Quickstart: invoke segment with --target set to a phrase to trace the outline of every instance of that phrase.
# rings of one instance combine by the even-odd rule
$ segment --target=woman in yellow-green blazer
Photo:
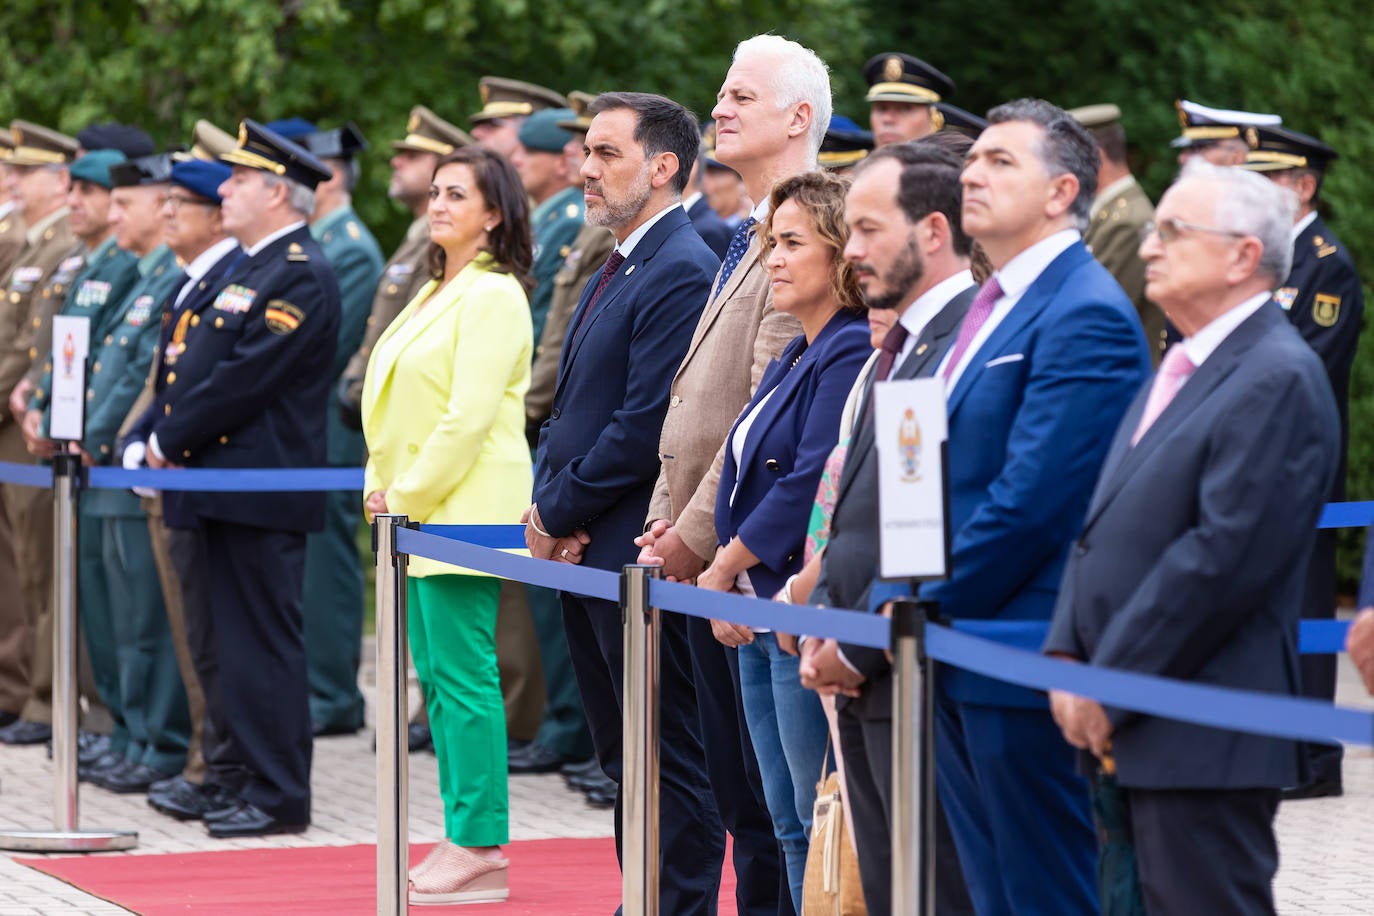
[[[369,453],[364,490],[369,515],[389,511],[432,525],[513,523],[528,503],[533,476],[524,431],[524,398],[529,382],[533,335],[526,286],[532,258],[527,200],[517,174],[504,157],[469,146],[439,159],[430,189],[431,279],[393,322],[372,350],[362,393],[363,426]],[[508,841],[507,746],[495,646],[499,579],[416,557],[410,562],[407,600],[410,647],[427,706],[440,775],[447,839],[410,873],[411,903],[463,903],[506,899],[508,863],[499,847]]]

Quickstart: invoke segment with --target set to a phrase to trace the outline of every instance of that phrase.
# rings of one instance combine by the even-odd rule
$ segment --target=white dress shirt
[[[187,279],[178,292],[174,301],[174,308],[179,307],[190,291],[205,275],[211,268],[238,246],[237,240],[231,237],[226,237],[208,248],[186,265],[184,269]]]
[[[1225,340],[1240,325],[1270,300],[1271,294],[1266,291],[1246,300],[1214,319],[1190,337],[1183,338],[1182,345],[1187,356],[1194,367],[1200,367],[1205,361]]]

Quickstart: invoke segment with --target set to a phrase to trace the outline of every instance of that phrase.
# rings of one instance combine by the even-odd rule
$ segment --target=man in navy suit
[[[1045,651],[1090,664],[1245,690],[1290,695],[1302,692],[1296,638],[1316,524],[1339,464],[1340,422],[1322,362],[1289,323],[1270,292],[1288,274],[1296,200],[1290,192],[1243,171],[1190,162],[1157,211],[1157,225],[1140,246],[1147,265],[1147,295],[1164,309],[1184,337],[1170,348],[1153,382],[1139,393],[1116,434],[1068,566]],[[1295,784],[1307,763],[1295,741],[1230,732],[1101,706],[1092,700],[1052,691],[1053,711],[1068,741],[1099,759],[1113,759],[1118,785],[1125,789],[1145,909],[1149,913],[1273,913],[1272,881],[1278,862],[1273,823],[1281,787]]]
[[[954,619],[1049,620],[1070,544],[1078,529],[1112,434],[1151,366],[1144,334],[1131,301],[1080,241],[1096,186],[1098,150],[1090,134],[1062,110],[1041,100],[1020,100],[989,111],[989,126],[972,147],[963,172],[962,226],[986,250],[995,271],[980,290],[935,374],[946,380],[949,420],[949,481],[952,560],[949,579],[923,587],[921,594]],[[1075,772],[1073,751],[1060,737],[1042,694],[944,666],[936,676],[936,777],[973,901],[979,913],[1096,913],[1096,851],[1086,784]],[[874,583],[870,604],[876,606],[901,589]]]
[[[316,185],[332,175],[312,154],[253,121],[244,121],[238,147],[221,157],[234,168],[220,189],[223,227],[243,245],[214,296],[191,296],[176,313],[171,337],[162,352],[160,412],[149,418],[146,459],[153,468],[186,466],[208,468],[317,467],[325,463],[325,428],[333,356],[341,316],[340,295],[332,269],[307,227]],[[312,745],[302,611],[305,535],[324,526],[325,493],[188,493],[165,503],[166,523],[176,530],[172,545],[186,605],[211,624],[197,664],[217,667],[215,695],[206,698],[222,710],[228,745],[224,777],[231,807],[206,814],[209,835],[224,838],[304,831],[310,820],[310,769]]]
[[[870,391],[875,381],[929,376],[951,343],[976,291],[969,265],[972,240],[961,229],[959,174],[970,142],[948,133],[943,138],[884,146],[858,165],[846,201],[845,220],[851,230],[846,252],[870,309],[898,314],[869,371],[860,375],[862,398],[852,430],[841,430],[849,442],[819,577],[807,603],[845,608],[866,608],[879,548],[877,458]],[[808,638],[803,643],[803,683],[833,693],[825,684],[812,682],[810,675],[827,661],[850,665],[866,677],[856,696],[837,695],[838,730],[868,912],[873,916],[889,913],[891,903],[890,808],[892,733],[892,672],[884,651]],[[948,916],[973,912],[944,814],[937,824],[937,915]]]
[[[700,139],[691,112],[663,97],[640,93],[608,93],[597,98],[585,143],[584,179],[587,223],[609,227],[618,242],[600,275],[587,284],[565,339],[551,416],[541,427],[534,479],[534,502],[526,514],[526,539],[533,556],[577,562],[616,571],[638,557],[634,539],[640,533],[658,472],[657,444],[673,374],[688,345],[719,263],[694,230],[679,201]],[[683,618],[665,614],[661,634],[661,910],[675,915],[715,913],[724,836],[707,781]],[[620,611],[613,602],[561,592],[565,632],[597,755],[606,775],[619,784],[622,771],[623,640]],[[619,849],[621,799],[616,799],[616,831]]]

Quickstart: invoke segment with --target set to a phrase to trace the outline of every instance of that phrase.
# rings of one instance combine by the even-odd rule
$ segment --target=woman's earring
[[[490,233],[494,227],[495,226],[489,225],[488,225],[484,227],[484,231]]]

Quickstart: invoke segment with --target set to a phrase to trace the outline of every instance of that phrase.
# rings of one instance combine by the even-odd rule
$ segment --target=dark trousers
[[[847,796],[853,819],[862,887],[869,916],[885,916],[890,912],[892,879],[891,846],[892,725],[890,697],[893,680],[889,672],[866,684],[861,696],[840,706],[837,711],[840,745],[844,761]],[[973,916],[975,911],[966,886],[946,816],[937,798],[935,802],[936,833],[935,856],[936,880],[936,913],[940,916]]]
[[[310,769],[312,746],[301,602],[305,535],[203,519],[194,531],[176,533],[171,545],[182,581],[189,639],[207,701],[206,750],[209,775],[270,815],[292,825],[310,821]]]
[[[1166,791],[1130,789],[1128,795],[1137,863],[1147,913],[1151,916],[1192,913],[1214,916],[1253,916],[1275,913],[1271,884],[1278,867],[1278,848],[1272,827],[1280,796],[1275,789]]]
[[[744,715],[740,687],[737,650],[723,646],[712,633],[708,619],[684,617],[710,789],[724,826],[733,838],[733,864],[737,880],[736,891],[738,913],[753,916],[788,916],[794,911],[782,857],[764,795],[760,771]]]
[[[546,695],[541,723],[535,742],[568,758],[584,759],[592,755],[592,743],[574,673],[562,620],[562,612],[559,594],[551,589],[526,585],[525,589],[536,635],[538,639]]]
[[[1094,916],[1099,912],[1096,882],[1097,844],[1087,783],[1077,774],[1074,751],[1064,740],[1047,709],[988,706],[957,701],[936,686],[936,785],[946,811],[970,895],[980,916],[1013,916],[1024,913]]]
[[[355,492],[336,491],[326,494],[326,520],[324,530],[307,535],[303,608],[312,724],[323,729],[355,730],[364,724],[364,700],[358,685],[363,623],[363,576],[356,539],[362,505]]]
[[[1302,613],[1304,619],[1333,620],[1336,612],[1336,530],[1318,531],[1316,543],[1308,568]],[[1305,654],[1300,657],[1300,673],[1303,696],[1328,702],[1334,702],[1336,683],[1336,654]],[[1308,778],[1312,781],[1342,782],[1343,747],[1339,744],[1304,743],[1303,748],[1309,768]]]
[[[661,687],[660,698],[660,912],[677,916],[716,914],[724,838],[707,782],[682,617],[663,613],[660,640]],[[567,639],[597,758],[605,774],[619,785],[622,777],[623,638],[620,608],[616,603],[560,592]],[[617,856],[621,850],[621,800],[618,795],[615,808]]]

